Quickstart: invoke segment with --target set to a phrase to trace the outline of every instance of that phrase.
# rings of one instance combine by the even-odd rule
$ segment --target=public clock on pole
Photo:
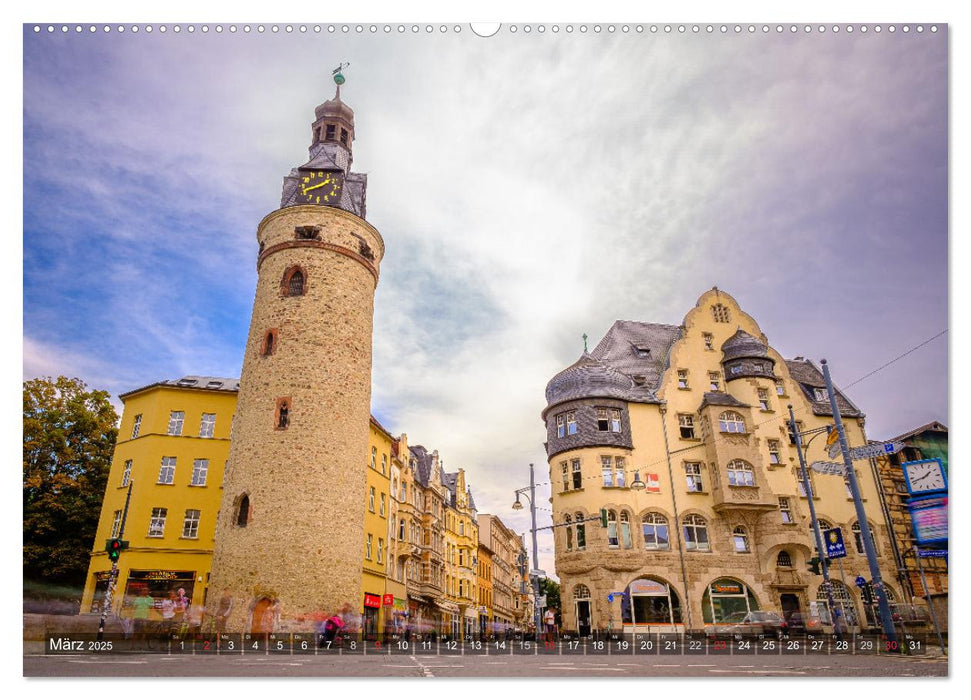
[[[322,170],[299,171],[296,195],[296,204],[327,205],[335,205],[339,202],[343,180],[343,174],[339,172]]]
[[[917,461],[907,462],[902,465],[904,472],[908,490],[911,495],[947,491],[947,480],[942,463],[939,459],[927,459]]]

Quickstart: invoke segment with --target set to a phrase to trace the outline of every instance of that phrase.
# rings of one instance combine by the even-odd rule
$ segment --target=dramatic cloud
[[[356,112],[355,170],[369,173],[368,216],[387,242],[375,312],[373,412],[388,429],[441,452],[448,470],[465,467],[479,508],[526,530],[529,514],[510,512],[514,488],[528,484],[528,463],[537,466],[542,525],[550,523],[542,411],[546,381],[581,354],[583,332],[594,346],[616,318],[678,323],[703,291],[716,284],[736,297],[785,356],[827,357],[839,384],[848,384],[947,327],[947,35],[879,34],[508,34],[485,40],[463,33],[376,36],[189,34],[34,35],[24,37],[24,375],[72,373],[114,393],[187,373],[238,377],[255,285],[256,224],[279,204],[281,177],[305,159],[314,106],[333,95],[330,67],[349,59],[344,97]],[[887,437],[932,420],[947,420],[947,336],[847,390],[866,413],[871,437]],[[553,571],[549,535],[541,539],[542,564]]]

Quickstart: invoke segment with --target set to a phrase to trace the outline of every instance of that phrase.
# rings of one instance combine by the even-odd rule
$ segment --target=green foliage
[[[23,456],[24,578],[66,584],[83,585],[94,540],[117,432],[118,415],[109,401],[109,392],[89,389],[82,380],[60,376],[55,380],[48,377],[26,381],[23,385]]]
[[[540,580],[540,591],[541,595],[545,595],[547,602],[546,607],[549,609],[555,609],[558,622],[561,618],[561,604],[560,583],[551,579],[546,578]]]

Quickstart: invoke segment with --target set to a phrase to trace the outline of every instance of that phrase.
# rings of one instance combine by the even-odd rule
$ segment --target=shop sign
[[[393,600],[393,607],[396,612],[405,612],[408,608],[408,603],[405,599],[394,597]]]
[[[739,595],[743,593],[742,585],[732,582],[720,581],[712,584],[711,587],[712,594],[729,595]]]
[[[364,596],[364,606],[371,608],[381,608],[381,596],[365,593]]]
[[[106,582],[110,579],[111,571],[103,571],[101,572],[95,572],[95,580],[98,582]]]
[[[668,589],[667,585],[654,580],[642,579],[638,579],[630,584],[628,592],[632,595],[637,595],[668,596]]]
[[[385,594],[383,597],[382,602],[384,606],[393,606],[395,602],[394,594]]]
[[[842,532],[840,528],[834,528],[824,531],[823,535],[825,542],[827,558],[831,559],[842,558],[846,557],[846,551],[842,536]]]
[[[128,580],[175,581],[173,580],[188,581],[195,581],[195,571],[178,571],[156,570],[134,570],[129,572]]]
[[[916,540],[918,544],[923,544],[944,541],[948,539],[948,527],[947,496],[931,496],[917,500],[913,499],[906,505],[910,511]]]

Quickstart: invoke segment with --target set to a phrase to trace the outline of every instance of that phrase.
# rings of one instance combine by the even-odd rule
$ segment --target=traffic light
[[[120,556],[120,553],[122,549],[122,540],[115,538],[108,540],[106,548],[109,558],[113,562],[117,562]]]
[[[818,557],[814,557],[808,560],[808,570],[817,575],[821,575],[820,564],[821,566],[821,561]]]
[[[600,527],[607,527],[607,508],[600,508]]]

